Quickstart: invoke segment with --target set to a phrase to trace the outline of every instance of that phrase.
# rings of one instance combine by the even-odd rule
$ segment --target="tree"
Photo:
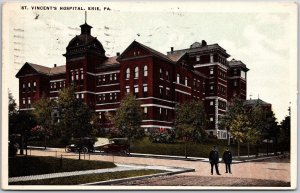
[[[48,98],[43,97],[37,101],[33,103],[33,108],[35,108],[31,112],[37,122],[38,125],[41,126],[42,129],[44,133],[44,147],[46,150],[46,143],[47,135],[49,135],[53,125],[52,115],[53,107],[55,106],[55,102],[51,100]]]
[[[175,110],[176,115],[175,124],[176,128],[176,132],[179,137],[183,137],[185,140],[185,156],[187,159],[187,141],[194,136],[198,135],[200,142],[205,140],[207,137],[207,135],[204,129],[207,123],[204,108],[202,101],[190,101],[181,104],[177,104]]]
[[[265,123],[264,116],[264,112],[261,107],[257,106],[256,106],[248,112],[249,117],[251,124],[251,129],[248,130],[246,134],[246,139],[248,146],[248,157],[249,155],[250,144],[253,145],[255,145],[256,149],[256,154],[258,157],[258,144],[262,141],[263,137],[263,131]]]
[[[240,143],[245,141],[246,139],[246,135],[247,131],[252,128],[251,127],[250,122],[248,116],[245,112],[245,110],[243,106],[243,102],[239,99],[234,99],[232,103],[229,105],[227,114],[221,118],[221,125],[231,134],[232,138],[236,140],[238,145],[238,158],[240,155]]]
[[[233,102],[228,105],[228,109],[227,113],[223,116],[221,118],[219,122],[219,127],[222,128],[226,129],[228,134],[227,137],[228,141],[228,145],[230,145],[230,137],[229,133],[231,133],[230,128],[233,121],[233,120],[237,118],[235,117],[239,114],[243,114],[244,112],[243,102],[239,99],[237,98],[233,100]]]
[[[9,115],[16,114],[17,112],[17,105],[14,98],[13,97],[12,93],[10,91],[8,92],[9,96],[8,95],[9,99],[9,105],[8,109],[9,111]]]
[[[290,151],[290,137],[291,139],[290,132],[290,118],[291,118],[290,116],[286,116],[284,120],[283,119],[280,125],[280,130],[279,139],[278,139],[281,149],[281,150],[282,155],[284,151]]]
[[[141,126],[141,124],[143,117],[143,112],[139,102],[136,99],[133,95],[129,94],[125,96],[125,97],[121,102],[120,106],[117,110],[115,114],[110,113],[108,117],[108,119],[112,122],[114,126],[117,130],[120,136],[127,137],[129,141],[129,142],[142,138],[144,135],[144,130]]]
[[[66,139],[70,139],[73,137],[80,137],[78,138],[93,136],[94,132],[92,126],[91,128],[92,114],[87,105],[80,100],[75,98],[75,90],[73,86],[61,90],[59,94],[58,105],[59,112],[60,116],[59,127],[60,127],[62,136]]]

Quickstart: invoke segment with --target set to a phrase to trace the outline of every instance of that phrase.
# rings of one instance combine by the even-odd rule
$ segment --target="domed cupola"
[[[81,34],[76,36],[71,40],[66,48],[66,53],[62,55],[68,58],[76,56],[82,56],[83,54],[90,53],[98,55],[98,56],[106,58],[105,53],[105,51],[101,43],[97,38],[92,36],[91,34],[91,30],[92,26],[91,26],[86,23],[85,23],[79,27],[81,27]]]

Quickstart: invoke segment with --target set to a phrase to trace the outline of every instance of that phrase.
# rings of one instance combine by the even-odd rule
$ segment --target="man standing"
[[[232,154],[230,150],[229,152],[229,148],[228,146],[223,154],[223,160],[225,164],[226,169],[226,173],[228,173],[228,171],[231,175],[231,168],[232,158]]]
[[[213,167],[215,166],[216,171],[217,175],[222,175],[219,172],[218,168],[219,156],[217,149],[216,151],[216,146],[213,146],[213,148],[211,152],[210,153],[209,157],[209,161],[211,165],[211,175],[213,175]]]

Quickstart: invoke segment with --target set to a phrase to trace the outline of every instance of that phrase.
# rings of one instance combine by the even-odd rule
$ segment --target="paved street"
[[[131,185],[149,185],[201,185],[203,181],[207,185],[223,185],[238,184],[242,185],[241,181],[247,185],[255,184],[260,185],[263,179],[267,184],[267,180],[271,180],[275,186],[281,181],[286,185],[290,182],[290,167],[289,158],[282,159],[276,158],[263,161],[237,163],[232,165],[232,174],[225,174],[224,163],[219,163],[219,169],[222,175],[223,176],[211,175],[210,172],[210,164],[206,162],[195,160],[197,161],[174,160],[170,159],[137,157],[126,156],[128,157],[121,156],[101,155],[92,155],[90,157],[86,155],[86,159],[106,161],[111,161],[120,164],[137,164],[152,165],[165,166],[189,168],[194,168],[196,172],[190,172],[152,179],[149,179],[137,182],[130,182]],[[78,159],[78,154],[69,153],[65,153],[63,149],[50,149],[46,151],[42,150],[31,150],[31,155],[48,156],[55,156],[60,157],[61,154],[65,157]],[[206,181],[212,182],[210,184]]]

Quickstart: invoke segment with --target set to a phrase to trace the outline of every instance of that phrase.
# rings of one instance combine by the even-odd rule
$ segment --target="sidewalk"
[[[107,173],[123,171],[138,170],[151,170],[149,169],[167,171],[168,173],[169,174],[174,173],[174,174],[186,172],[194,171],[193,169],[185,168],[174,167],[160,166],[139,165],[138,165],[137,165],[115,164],[118,166],[114,168],[100,169],[94,170],[76,171],[70,172],[54,173],[38,175],[25,176],[15,177],[9,178],[9,182],[16,182],[23,181],[38,180],[54,178],[65,177],[81,175],[94,174]]]
[[[149,158],[166,159],[179,160],[190,161],[194,161],[209,162],[209,160],[208,158],[200,157],[191,157],[185,158],[185,156],[178,156],[168,155],[150,154],[134,153],[130,153],[129,157],[140,157]],[[274,153],[269,153],[268,157],[260,157],[261,156],[266,156],[266,153],[259,153],[259,157],[257,157],[255,156],[257,155],[249,155],[249,158],[247,155],[243,156],[240,156],[240,158],[244,158],[244,160],[236,160],[237,158],[237,156],[233,156],[233,160],[232,163],[234,164],[246,162],[256,161],[260,160],[269,159],[273,157],[274,155]],[[36,149],[47,151],[51,151],[64,152],[64,149],[62,148],[46,148],[48,149],[44,150],[44,147],[28,146],[28,148]],[[102,154],[102,152],[98,151],[96,151],[93,153],[90,154],[93,155]],[[219,161],[221,162],[222,160],[220,157]],[[115,155],[113,156],[117,156],[119,155]]]

